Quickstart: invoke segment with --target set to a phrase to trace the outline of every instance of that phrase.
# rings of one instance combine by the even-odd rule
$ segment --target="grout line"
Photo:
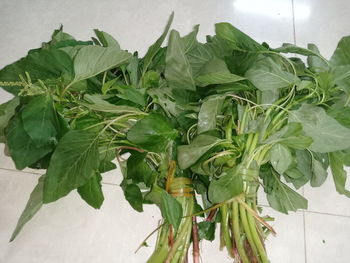
[[[350,218],[350,216],[348,215],[335,214],[324,212],[313,211],[307,210],[303,210],[304,212],[309,213],[324,215],[335,216],[337,217]]]
[[[42,175],[43,175],[43,173],[31,172],[27,171],[19,170],[8,168],[0,168],[0,170],[10,171],[13,172],[17,172],[29,174]]]
[[[305,263],[307,263],[307,244],[306,231],[305,216],[305,211],[303,211],[303,225],[304,241],[304,253]]]
[[[295,18],[295,11],[294,0],[291,0],[292,6],[292,14],[293,30],[293,39],[295,46],[296,44],[296,33]]]
[[[102,184],[115,186],[119,186],[119,185],[114,183],[102,182]]]
[[[317,214],[324,215],[339,217],[348,218],[350,219],[350,215],[335,214],[331,213],[323,212],[308,210],[300,210],[300,209],[295,212],[301,212]],[[261,207],[269,208],[274,209],[269,206],[270,205],[259,204],[257,205]],[[276,212],[278,212],[277,210]]]
[[[302,214],[303,226],[303,233],[304,249],[304,255],[305,263],[307,263],[307,245],[306,230],[305,215],[305,211],[307,210],[303,210]],[[304,185],[302,188],[302,195],[304,196],[305,194],[304,189],[305,191]]]

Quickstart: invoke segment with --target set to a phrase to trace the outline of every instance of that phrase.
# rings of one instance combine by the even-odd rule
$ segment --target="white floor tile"
[[[337,44],[341,37],[348,35],[350,35],[349,21],[350,3],[348,0],[338,0],[334,1],[320,0],[294,0],[295,14],[296,40],[298,45],[305,46],[310,42],[316,44],[320,49],[321,53],[326,57],[330,57],[335,49]]]
[[[334,184],[333,179],[331,174],[329,174],[327,179],[324,184],[320,187],[314,188],[307,184],[304,189],[304,195],[308,200],[308,210],[312,211],[328,213],[336,214],[341,215],[346,215],[350,216],[350,199],[343,195],[337,194]]]
[[[348,252],[350,248],[349,238],[350,234],[350,219],[341,217],[308,213],[305,214],[306,232],[306,240],[307,244],[306,248],[307,254],[306,253],[308,263],[342,263],[349,262]]]
[[[0,222],[1,226],[0,233],[0,262],[13,263],[25,262],[30,263],[44,262],[53,263],[89,262],[100,263],[125,262],[138,263],[149,256],[152,252],[152,247],[143,249],[135,256],[134,251],[140,243],[156,226],[160,215],[156,207],[147,206],[144,213],[140,214],[132,210],[124,198],[121,190],[118,186],[104,185],[105,201],[101,210],[95,210],[87,206],[76,193],[72,193],[55,203],[44,206],[40,212],[26,226],[14,242],[8,243],[9,238],[29,194],[36,183],[36,176],[14,172],[0,171],[7,174],[0,177],[2,189],[0,196]]]
[[[264,208],[263,214],[267,214],[275,218],[275,222],[269,222],[273,227],[277,233],[276,237],[270,235],[266,243],[266,247],[271,263],[305,263],[304,250],[304,239],[303,220],[303,216],[302,212],[291,213],[288,215],[283,214],[275,211],[270,208]]]

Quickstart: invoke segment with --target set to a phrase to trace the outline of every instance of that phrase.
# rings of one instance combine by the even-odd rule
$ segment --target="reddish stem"
[[[197,223],[196,216],[193,216],[192,219],[193,224],[192,229],[193,248],[193,263],[199,263],[200,256],[199,247],[199,241],[198,228]]]
[[[172,248],[174,244],[174,243],[173,228],[171,224],[169,227],[169,239],[168,237],[169,247]]]
[[[206,217],[206,221],[211,222],[213,219],[217,211],[217,209],[212,209],[214,210],[211,210],[207,218]]]

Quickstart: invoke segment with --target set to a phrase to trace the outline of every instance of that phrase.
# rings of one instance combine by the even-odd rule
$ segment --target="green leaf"
[[[73,82],[77,82],[81,80],[87,79],[118,66],[126,62],[131,58],[131,54],[116,47],[85,46],[80,49],[75,57],[74,62],[74,68],[75,76]]]
[[[44,195],[44,203],[52,202],[66,195],[71,191],[87,183],[92,176],[94,176],[99,167],[98,134],[91,133],[84,131],[76,130],[72,130],[67,133],[64,136],[59,142],[52,156],[45,180]]]
[[[264,142],[264,143],[269,144],[279,143],[285,146],[292,148],[301,150],[307,148],[311,145],[313,141],[311,137],[305,136],[301,123],[295,122],[290,122],[280,130],[268,137]]]
[[[143,59],[143,63],[142,76],[145,74],[154,57],[158,52],[168,32],[174,17],[174,13],[173,11],[171,15],[169,18],[165,28],[162,34],[157,40],[154,44],[149,47],[145,56]]]
[[[239,81],[246,79],[245,78],[235,75],[231,73],[225,72],[215,72],[213,73],[209,73],[205,75],[202,75],[196,78],[196,85],[200,87],[203,87],[214,84],[222,84],[231,83]]]
[[[199,75],[202,68],[204,64],[205,64],[209,61],[214,58],[214,54],[212,50],[208,45],[200,43],[198,43],[191,51],[186,54],[186,56],[190,65],[192,74],[193,77],[197,77]]]
[[[194,164],[207,152],[212,148],[216,146],[220,143],[224,141],[214,136],[213,136],[201,134],[201,135],[197,136],[189,145],[182,145],[178,147],[178,163],[181,169],[186,169],[193,165]]]
[[[314,158],[312,158],[312,176],[310,181],[310,185],[313,187],[320,187],[325,181],[327,177],[327,170],[320,161]]]
[[[215,24],[215,31],[217,36],[228,41],[233,49],[235,50],[246,51],[258,51],[267,50],[263,46],[258,43],[247,35],[228,23],[219,23]]]
[[[347,178],[347,174],[345,170],[344,171],[343,157],[341,152],[331,152],[333,153],[329,153],[329,162],[333,177],[333,178],[337,192],[348,197],[350,197],[350,191],[345,188],[345,186]]]
[[[42,94],[36,96],[32,98],[29,102],[23,109],[21,115],[23,123],[24,129],[31,138],[36,145],[36,146],[40,147],[44,145],[50,145],[56,141],[56,136],[58,132],[58,126],[56,113],[55,111],[52,97],[48,94]]]
[[[288,211],[297,211],[297,209],[307,209],[307,205],[308,203],[306,199],[302,196],[280,181],[279,177],[275,173],[275,172],[271,170],[269,174],[265,174],[263,178],[264,180],[264,188],[267,195],[267,199],[270,206],[276,210],[286,214],[288,214]]]
[[[105,100],[103,98],[101,95],[97,94],[92,95],[86,94],[84,97],[85,100],[89,102],[89,103],[80,102],[80,104],[85,106],[92,110],[97,111],[113,113],[117,114],[130,113],[138,113],[142,114],[142,112],[138,109],[133,107],[121,105],[116,105],[112,104]]]
[[[19,104],[19,99],[18,97],[14,97],[14,98],[5,103],[1,104],[0,107],[0,142],[5,142],[5,129],[7,126],[10,120],[13,116],[15,114],[15,110],[16,108]]]
[[[173,129],[172,125],[167,120],[166,118],[158,114],[153,113],[140,120],[131,128],[127,134],[127,139],[133,143],[139,146],[148,151],[155,152],[163,152],[165,149],[169,141],[175,139],[177,135],[177,131]]]
[[[291,153],[287,146],[282,146],[284,145],[278,143],[278,144],[273,145],[270,151],[270,161],[275,170],[281,175],[289,168],[293,161],[293,158]]]
[[[53,147],[52,145],[44,145],[41,147],[37,147],[36,145],[29,136],[24,129],[22,120],[19,114],[13,117],[8,124],[5,130],[6,143],[9,149],[10,154],[15,164],[17,169],[21,170],[39,160],[47,154],[51,152]]]
[[[213,241],[215,238],[215,223],[207,221],[203,221],[203,222],[198,223],[198,232],[199,238],[200,240],[205,239],[211,241]]]
[[[154,182],[155,178],[155,172],[149,165],[146,161],[145,157],[147,156],[147,153],[143,153],[133,152],[127,161],[127,177],[128,179],[132,179],[133,182],[137,183],[144,182],[147,186],[151,186]]]
[[[126,199],[129,203],[136,211],[141,212],[143,211],[143,197],[140,189],[137,185],[133,184],[129,184],[125,187],[124,192],[124,194]]]
[[[317,57],[322,60],[323,60],[324,63],[327,63],[327,60],[322,56],[321,56],[319,52],[311,49],[299,47],[293,44],[287,43],[283,43],[282,47],[273,50],[282,53],[291,53],[298,54],[306,56],[310,56]]]
[[[19,60],[11,64],[0,70],[0,81],[20,81],[19,75],[25,76],[27,72],[30,76],[32,83],[34,83],[38,80],[56,79],[64,75],[67,75],[67,78],[74,76],[73,65],[71,58],[63,51],[52,49],[48,50],[40,49],[35,50],[31,50],[26,57]],[[18,85],[13,87],[4,87],[2,88],[13,94],[17,94],[19,90]]]
[[[101,182],[102,178],[100,174],[96,172],[96,175],[93,175],[84,185],[80,186],[77,190],[82,199],[86,201],[86,203],[93,207],[93,208],[98,209],[100,208],[104,200],[104,195],[103,195]]]
[[[11,237],[10,242],[12,242],[16,237],[22,229],[26,223],[32,219],[35,214],[39,211],[43,204],[43,190],[45,174],[39,178],[38,183],[31,193],[28,201],[18,221],[15,229]]]
[[[311,150],[317,152],[323,153],[336,151],[346,149],[350,147],[350,129],[343,126],[334,119],[326,114],[326,113],[322,108],[315,106],[307,104],[303,104],[298,110],[293,110],[289,116],[289,122],[300,122],[306,135],[312,138],[313,142],[309,148]]]
[[[161,206],[161,211],[163,218],[165,218],[168,222],[170,224],[177,230],[181,222],[182,216],[183,216],[183,212],[181,204],[173,197],[167,193],[165,191],[162,195]]]
[[[246,78],[252,82],[258,89],[262,91],[269,90],[279,89],[289,87],[299,82],[299,78],[293,74],[289,72],[284,70],[281,65],[277,64],[272,58],[268,57],[264,57],[256,62],[245,74]]]
[[[197,133],[200,134],[207,131],[212,130],[216,128],[216,118],[219,113],[221,109],[224,98],[220,96],[221,97],[215,97],[207,100],[202,103],[198,116],[198,120]]]
[[[196,89],[192,74],[191,68],[180,41],[180,36],[178,32],[173,29],[170,34],[166,57],[165,77],[168,83],[169,87],[176,89],[182,89],[195,91]]]
[[[145,97],[140,90],[135,88],[132,86],[119,86],[115,88],[120,92],[116,95],[121,98],[129,101],[140,105],[144,107],[146,104],[146,99]]]
[[[94,30],[94,31],[100,42],[101,42],[102,46],[107,47],[115,47],[119,49],[120,49],[120,46],[118,42],[109,34],[105,32],[101,31],[97,29]]]
[[[329,63],[320,57],[320,55],[316,56],[311,56],[310,54],[307,59],[308,65],[311,70],[315,72],[323,72],[328,70],[329,68]],[[319,54],[320,54],[319,50],[317,46],[313,44],[308,44],[308,49],[313,51],[314,53]]]
[[[343,37],[339,42],[336,49],[333,54],[330,60],[331,64],[335,66],[348,65],[350,64],[350,36],[345,36],[347,37]]]
[[[208,191],[208,195],[209,199],[212,203],[220,203],[228,200],[242,193],[243,193],[243,179],[240,173],[240,167],[234,168],[227,171],[222,174],[218,180],[214,180],[210,183]]]
[[[197,44],[198,43],[196,38],[199,30],[199,25],[195,25],[193,31],[191,32],[187,35],[181,38],[181,40],[180,40],[185,54],[186,54],[192,50]]]

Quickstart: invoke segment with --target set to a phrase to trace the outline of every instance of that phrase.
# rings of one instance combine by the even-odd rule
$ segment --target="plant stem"
[[[233,202],[232,205],[232,221],[233,233],[237,249],[242,262],[245,263],[250,263],[250,262],[247,256],[241,241],[241,235],[239,223],[239,213],[238,204],[237,202]]]
[[[253,239],[259,253],[259,255],[263,263],[269,263],[269,261],[268,261],[265,249],[262,244],[261,240],[258,234],[256,227],[256,221],[254,217],[249,213],[247,213],[247,216],[250,229]]]
[[[255,243],[250,229],[245,208],[241,205],[239,205],[239,212],[243,228],[249,243],[251,247],[255,257],[258,259],[259,259],[259,254]]]
[[[228,206],[227,204],[226,204],[221,207],[222,222],[221,225],[222,227],[223,239],[226,247],[230,256],[233,257],[232,243],[230,234],[229,225]]]
[[[196,216],[193,216],[192,219],[192,231],[193,249],[193,263],[199,263],[200,254],[199,247],[199,242],[198,229]]]

